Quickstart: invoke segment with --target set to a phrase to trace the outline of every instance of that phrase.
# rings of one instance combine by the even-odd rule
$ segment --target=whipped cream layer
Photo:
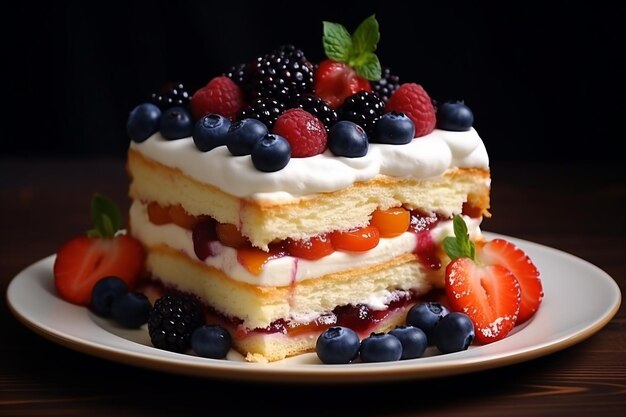
[[[365,252],[354,252],[336,251],[321,259],[313,261],[287,256],[268,260],[259,275],[252,274],[238,262],[236,249],[222,245],[219,241],[212,242],[211,246],[214,256],[208,257],[204,262],[208,265],[222,271],[232,279],[259,286],[287,286],[297,282],[353,268],[357,265],[363,267],[379,264],[414,250],[417,243],[417,234],[406,232],[401,235],[391,238],[381,238],[377,247]],[[150,222],[147,211],[147,206],[138,201],[134,201],[130,210],[130,217],[133,235],[137,237],[147,246],[165,245],[182,252],[192,259],[197,259],[193,248],[192,232],[174,224],[156,225]],[[433,241],[438,244],[447,236],[454,236],[452,221],[441,221],[430,231]],[[463,216],[468,228],[471,240],[481,237],[480,224],[482,219]]]
[[[166,140],[158,132],[142,143],[131,142],[131,148],[164,165],[179,169],[185,174],[201,182],[212,185],[236,197],[271,202],[288,202],[312,194],[337,191],[356,182],[369,180],[379,175],[403,178],[424,179],[438,177],[451,168],[488,168],[489,162],[487,151],[476,130],[472,128],[468,131],[456,132],[436,129],[428,135],[417,138],[405,145],[395,145],[370,143],[367,155],[357,158],[338,157],[328,150],[321,154],[306,158],[292,158],[283,170],[268,173],[259,171],[254,167],[250,156],[233,156],[224,145],[207,152],[198,150],[191,137],[174,140]]]

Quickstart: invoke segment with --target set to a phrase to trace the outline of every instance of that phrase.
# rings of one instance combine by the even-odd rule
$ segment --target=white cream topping
[[[368,152],[364,157],[358,158],[337,157],[328,150],[321,154],[306,158],[291,158],[287,166],[279,171],[267,173],[258,171],[253,165],[250,156],[232,156],[225,145],[203,153],[197,149],[191,137],[169,141],[157,133],[142,143],[131,142],[131,147],[148,157],[170,167],[177,168],[187,175],[204,183],[210,184],[236,197],[275,202],[285,202],[316,193],[337,191],[356,182],[369,180],[379,175],[407,178],[424,179],[436,177],[444,173],[448,168],[461,167],[489,168],[489,160],[484,144],[474,128],[464,132],[455,132],[436,129],[428,135],[417,138],[405,145],[370,144]]]
[[[237,251],[216,241],[210,245],[214,255],[206,259],[205,263],[222,271],[232,279],[260,286],[286,286],[293,283],[353,268],[357,265],[363,267],[377,264],[415,250],[417,236],[413,233],[407,232],[393,238],[382,238],[376,247],[366,252],[353,252],[337,251],[319,260],[313,261],[287,256],[268,260],[259,276],[251,273],[237,260]],[[150,222],[145,205],[138,201],[134,201],[130,210],[132,233],[148,246],[164,244],[185,254],[192,259],[197,259],[194,251],[191,232],[174,224],[156,225]],[[430,232],[434,242],[439,243],[447,236],[454,236],[452,221],[440,221]],[[471,238],[475,239],[480,236],[480,219],[464,216]],[[381,300],[370,300],[373,305],[386,304]]]

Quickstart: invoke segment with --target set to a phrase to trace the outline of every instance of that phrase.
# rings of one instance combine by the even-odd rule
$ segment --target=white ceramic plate
[[[621,293],[613,279],[598,267],[567,253],[531,242],[486,232],[488,238],[503,237],[519,245],[533,259],[541,273],[545,296],[542,305],[534,317],[503,340],[484,346],[473,346],[466,351],[445,355],[437,354],[434,348],[430,348],[424,357],[412,360],[382,363],[354,363],[346,365],[324,365],[311,353],[268,364],[246,363],[240,354],[231,351],[226,360],[216,360],[165,351],[152,347],[146,329],[130,330],[121,328],[110,320],[102,319],[88,310],[63,301],[55,294],[52,271],[54,255],[41,260],[26,268],[13,279],[8,288],[7,297],[10,308],[17,318],[35,332],[62,345],[88,354],[131,365],[188,375],[257,381],[298,382],[306,383],[319,382],[327,383],[388,381],[437,377],[465,373],[517,363],[552,353],[578,343],[601,329],[617,313],[621,300]]]

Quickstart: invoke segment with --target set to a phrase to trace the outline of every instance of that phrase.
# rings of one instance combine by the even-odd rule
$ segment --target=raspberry
[[[274,127],[274,133],[284,137],[290,143],[292,150],[291,157],[310,157],[321,153],[326,149],[327,143],[327,133],[323,123],[317,118],[308,112],[298,108],[286,110],[277,120]]]
[[[385,111],[389,112],[393,111],[405,113],[415,124],[415,137],[423,136],[429,133],[434,129],[436,122],[436,112],[431,99],[421,85],[413,83],[405,83],[400,86],[389,99],[386,105]]]
[[[210,80],[206,86],[201,88],[195,92],[191,99],[191,108],[195,121],[208,114],[215,113],[234,120],[238,111],[244,106],[244,96],[242,90],[236,83],[226,76],[219,76]]]

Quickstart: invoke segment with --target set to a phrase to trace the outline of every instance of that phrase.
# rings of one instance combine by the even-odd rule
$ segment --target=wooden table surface
[[[345,386],[318,386],[274,385],[181,376],[126,365],[86,355],[58,345],[32,332],[11,314],[3,296],[0,305],[0,416],[81,416],[186,415],[186,411],[201,410],[208,415],[221,415],[215,410],[226,409],[229,415],[249,414],[283,416],[401,416],[418,415],[441,416],[626,416],[626,311],[623,306],[606,326],[588,339],[556,353],[519,364],[460,376],[380,384]],[[482,223],[485,230],[522,238],[563,250],[595,264],[613,277],[623,291],[626,286],[626,218],[626,176],[623,166],[537,163],[492,163],[492,218]],[[25,267],[55,252],[61,243],[90,227],[89,200],[93,192],[100,192],[115,199],[125,210],[128,206],[127,191],[128,179],[121,159],[5,158],[0,159],[0,288],[4,295],[10,280]]]

